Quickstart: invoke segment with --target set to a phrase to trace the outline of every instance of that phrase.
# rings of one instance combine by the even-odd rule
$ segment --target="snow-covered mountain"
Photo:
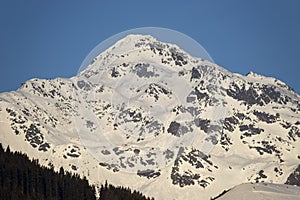
[[[175,45],[160,42],[151,36],[137,35],[129,35],[96,57],[90,65],[76,76],[69,79],[58,78],[53,80],[32,79],[26,82],[17,91],[0,93],[0,142],[5,145],[10,145],[11,149],[24,152],[33,157],[38,158],[44,166],[54,166],[57,170],[61,165],[65,169],[85,176],[94,184],[100,184],[107,180],[113,184],[129,186],[157,199],[209,199],[234,186],[246,182],[262,182],[285,183],[288,177],[300,165],[300,96],[284,83],[276,79],[262,76],[251,72],[246,76],[232,73],[215,64],[199,58],[194,58]]]

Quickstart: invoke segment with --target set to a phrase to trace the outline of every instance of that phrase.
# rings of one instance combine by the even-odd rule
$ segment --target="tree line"
[[[90,185],[86,177],[81,178],[78,174],[73,174],[65,170],[61,167],[59,171],[55,172],[53,167],[50,168],[40,165],[36,159],[30,160],[27,155],[19,152],[11,152],[9,146],[4,150],[0,142],[0,200],[122,200],[150,200],[150,198],[146,198],[142,193],[136,191],[132,191],[128,188],[120,187],[116,187],[106,182],[100,189],[100,198],[96,198],[96,193],[95,186]]]
[[[107,180],[104,185],[104,187],[102,184],[100,191],[100,196],[99,200],[154,200],[154,198],[152,198],[144,196],[142,193],[135,190],[133,191],[131,191],[131,189],[119,186],[120,187],[116,187],[112,185],[107,183]]]

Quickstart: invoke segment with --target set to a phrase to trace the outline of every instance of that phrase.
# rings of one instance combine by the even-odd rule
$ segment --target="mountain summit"
[[[151,36],[137,35],[129,35],[97,56],[87,67],[76,76],[69,79],[58,78],[53,80],[32,79],[26,82],[17,91],[0,94],[0,142],[39,160],[44,166],[54,166],[57,170],[62,166],[66,170],[84,175],[93,183],[100,184],[107,180],[116,185],[129,186],[157,199],[208,199],[236,185],[246,182],[262,182],[285,183],[292,172],[297,168],[300,161],[300,148],[298,144],[300,139],[300,96],[284,83],[276,79],[250,73],[246,76],[232,73],[214,63],[191,56],[175,45],[161,42]]]

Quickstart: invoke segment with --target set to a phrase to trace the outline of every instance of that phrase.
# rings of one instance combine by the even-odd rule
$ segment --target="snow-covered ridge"
[[[262,183],[251,183],[253,184],[247,183],[249,184],[242,184],[237,186],[230,190],[226,193],[218,198],[216,199],[221,200],[230,200],[234,199],[253,200],[251,199],[260,200],[270,199],[275,200],[280,200],[284,199],[289,200],[295,200],[300,199],[300,190],[298,187],[280,184]]]
[[[129,35],[96,57],[88,67],[76,76],[69,79],[60,78],[52,80],[33,79],[25,82],[18,91],[0,94],[0,142],[14,150],[22,151],[40,160],[43,165],[48,166],[54,165],[57,170],[61,165],[67,170],[86,176],[93,183],[99,184],[107,180],[113,184],[130,186],[158,199],[209,199],[234,186],[244,182],[262,182],[285,183],[290,175],[298,166],[300,159],[300,97],[281,81],[252,73],[245,76],[234,74],[215,64],[201,59],[192,57],[175,45],[160,42],[151,36]]]
[[[290,91],[294,96],[298,96],[299,97],[290,86],[289,86],[283,82],[277,79],[276,78],[263,76],[253,72],[249,72],[246,76],[246,79],[252,82],[256,82],[256,81],[260,82],[264,82],[266,84],[275,85],[280,88],[283,93],[286,90]]]

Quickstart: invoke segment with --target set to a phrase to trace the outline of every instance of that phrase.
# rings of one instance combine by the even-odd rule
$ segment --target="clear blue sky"
[[[21,83],[31,78],[43,78],[70,77],[76,75],[81,63],[87,55],[98,43],[115,34],[132,28],[152,26],[168,28],[179,31],[191,37],[200,43],[209,53],[216,63],[233,72],[245,74],[251,71],[268,76],[275,77],[285,82],[300,93],[300,11],[300,0],[209,0],[205,1],[197,0],[184,1],[152,0],[130,0],[126,1],[120,0],[20,0],[0,0],[0,92],[18,89]]]

